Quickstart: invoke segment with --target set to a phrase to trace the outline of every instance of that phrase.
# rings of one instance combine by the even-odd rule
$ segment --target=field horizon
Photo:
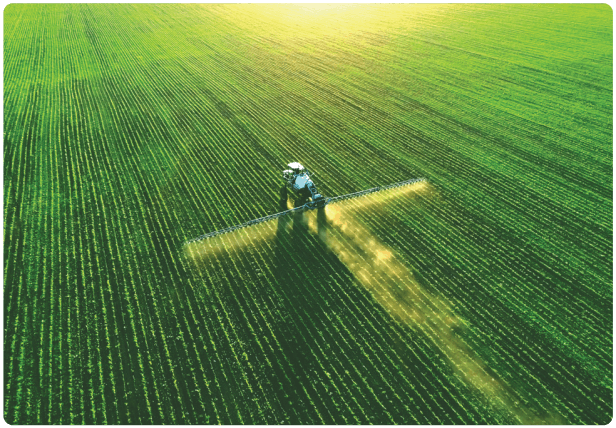
[[[613,416],[613,12],[608,5],[574,4],[391,4],[334,5],[186,4],[10,4],[4,10],[4,419],[14,424],[608,424]],[[287,209],[290,202],[278,200],[283,168],[296,160],[312,171],[319,190],[327,198],[420,177],[426,182],[350,200],[186,246],[192,238]]]

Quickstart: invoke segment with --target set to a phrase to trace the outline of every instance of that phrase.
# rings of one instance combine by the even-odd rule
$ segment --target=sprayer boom
[[[307,186],[310,192],[317,197],[301,206],[274,214],[249,221],[245,223],[216,231],[205,234],[187,241],[183,244],[185,245],[227,233],[250,226],[251,226],[302,211],[318,208],[322,208],[328,204],[335,203],[345,200],[363,196],[376,192],[408,185],[423,181],[425,178],[417,178],[391,184],[384,186],[380,186],[357,192],[326,199],[316,192],[316,186],[314,189]],[[308,183],[312,184],[312,180]]]

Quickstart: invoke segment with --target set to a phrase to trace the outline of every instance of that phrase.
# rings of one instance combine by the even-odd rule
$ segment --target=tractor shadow
[[[369,217],[377,215],[391,193],[384,195],[297,213],[222,236],[220,241],[208,240],[203,244],[210,246],[199,261],[199,274],[207,293],[204,297],[209,305],[217,349],[227,375],[224,388],[231,397],[238,397],[248,405],[247,412],[254,414],[275,403],[273,412],[245,423],[409,424],[475,420],[488,423],[547,420],[547,417],[517,406],[517,394],[498,379],[496,375],[464,341],[465,327],[446,300],[430,292],[399,258],[363,222],[357,212]],[[467,406],[452,410],[440,401],[427,400],[417,393],[418,379],[424,393],[431,397],[440,396],[444,387],[454,395],[448,401],[455,403],[465,402],[471,397],[503,415],[496,420]],[[259,383],[262,393],[246,393],[246,386],[252,382],[250,376]],[[281,193],[279,211],[286,210],[288,202]],[[237,357],[242,354],[250,356],[251,363],[247,366]],[[395,192],[415,192],[412,188]],[[422,415],[420,421],[412,417]]]
[[[274,285],[276,292],[284,301],[281,310],[285,315],[275,326],[275,332],[293,375],[289,377],[288,393],[295,397],[290,401],[304,403],[306,407],[315,407],[325,423],[391,424],[393,419],[397,423],[412,423],[407,409],[395,397],[412,395],[410,385],[400,384],[398,377],[402,369],[410,377],[414,377],[412,367],[430,368],[429,373],[438,373],[438,367],[430,360],[419,362],[402,349],[405,345],[398,343],[401,334],[408,337],[409,331],[395,331],[397,324],[383,307],[374,304],[372,295],[359,284],[354,274],[328,244],[333,227],[328,221],[324,208],[315,211],[303,212],[279,220],[277,225],[273,264]],[[438,419],[420,397],[415,397],[413,408],[427,416],[430,423],[438,423]],[[397,353],[391,358],[376,354],[376,349],[389,350],[399,348]],[[313,416],[302,415],[301,422],[321,422]],[[357,403],[363,411],[352,410],[340,404]]]
[[[214,340],[223,366],[216,377],[221,378],[227,373],[223,389],[230,402],[238,398],[248,404],[247,412],[254,414],[274,402],[280,407],[273,414],[250,422],[285,423],[367,424],[414,423],[411,413],[420,412],[426,417],[422,422],[439,423],[438,417],[409,382],[399,382],[401,372],[408,379],[430,376],[444,376],[433,357],[419,360],[406,348],[414,332],[400,326],[388,310],[387,303],[376,300],[360,274],[371,267],[370,255],[338,234],[340,226],[329,223],[326,209],[294,213],[279,219],[208,240],[196,247],[200,255],[193,257],[195,272],[203,286],[203,300],[207,305],[213,325]],[[251,363],[264,394],[248,393],[241,372],[251,370],[249,366],[230,364],[244,353],[258,361]],[[431,386],[448,381],[442,378],[425,382],[424,387],[435,397],[439,392]],[[281,195],[279,211],[288,210],[287,201]],[[268,397],[268,403],[259,402],[263,396]],[[344,248],[337,245],[344,241]]]

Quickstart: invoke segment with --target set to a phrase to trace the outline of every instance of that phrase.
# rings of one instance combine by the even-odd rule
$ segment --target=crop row
[[[604,266],[611,253],[611,203],[603,175],[606,169],[605,95],[599,84],[584,97],[565,98],[582,83],[556,74],[544,75],[520,65],[509,69],[509,83],[472,76],[505,69],[509,53],[487,61],[468,49],[446,54],[426,36],[408,34],[399,20],[375,14],[392,26],[394,39],[366,29],[342,43],[334,37],[311,44],[268,36],[268,16],[255,14],[255,31],[247,31],[226,17],[230,9],[182,7],[190,16],[175,13],[166,6],[127,6],[51,5],[45,8],[23,6],[18,15],[23,25],[5,28],[5,373],[6,379],[5,418],[20,423],[481,423],[602,421],[609,413],[609,337],[606,333],[610,276]],[[328,197],[418,176],[427,176],[435,194],[400,198],[364,209],[359,199],[345,204],[347,222],[375,248],[315,218],[283,220],[204,243],[196,265],[179,249],[186,239],[278,211],[279,170],[295,159],[316,172],[317,186]],[[425,67],[399,43],[436,53]],[[418,19],[426,28],[439,29],[426,11]],[[588,101],[597,107],[565,120]],[[533,91],[541,91],[542,114],[532,100]],[[282,32],[295,31],[291,21],[278,27]],[[445,37],[441,42],[455,47],[458,39]],[[458,65],[472,57],[470,72]],[[203,37],[188,37],[199,28]]]

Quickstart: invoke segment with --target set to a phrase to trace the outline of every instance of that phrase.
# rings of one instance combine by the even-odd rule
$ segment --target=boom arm
[[[373,188],[349,194],[343,195],[328,199],[325,199],[322,195],[318,194],[315,185],[310,181],[308,187],[311,192],[313,200],[302,206],[292,209],[249,221],[249,222],[209,233],[192,239],[185,242],[184,245],[199,241],[218,235],[230,232],[249,226],[271,220],[293,213],[308,209],[321,208],[330,203],[340,202],[340,201],[362,196],[379,191],[416,183],[425,180],[422,178],[418,178]]]

